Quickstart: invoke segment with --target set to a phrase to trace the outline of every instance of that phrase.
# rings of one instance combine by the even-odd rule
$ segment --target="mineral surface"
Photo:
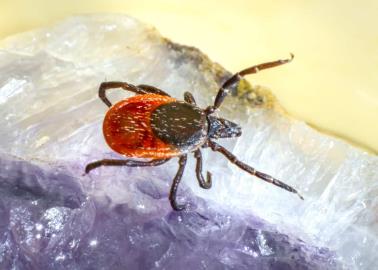
[[[185,91],[191,91],[202,108],[211,103],[219,86],[230,74],[196,49],[175,44],[161,37],[155,29],[126,16],[113,14],[83,16],[70,18],[50,27],[14,36],[2,41],[0,52],[0,218],[0,269],[343,269],[375,269],[378,258],[377,224],[378,196],[378,159],[339,140],[320,134],[301,122],[290,119],[271,108],[276,106],[270,94],[243,81],[221,107],[218,115],[239,123],[243,128],[243,136],[237,139],[219,141],[243,161],[296,187],[305,197],[304,202],[291,194],[252,177],[236,168],[220,155],[207,150],[203,151],[206,169],[212,172],[214,183],[211,190],[200,190],[195,177],[194,162],[190,159],[179,192],[179,198],[190,206],[183,212],[172,212],[167,198],[170,184],[177,169],[177,161],[173,159],[160,167],[150,168],[103,167],[83,176],[86,163],[103,158],[121,158],[105,144],[101,131],[102,121],[107,108],[97,97],[98,85],[104,81],[126,81],[130,83],[154,85],[181,99]],[[113,90],[110,99],[114,101],[131,95],[119,90]]]

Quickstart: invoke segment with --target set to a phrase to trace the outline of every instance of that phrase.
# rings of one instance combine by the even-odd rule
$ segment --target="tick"
[[[177,203],[176,198],[177,190],[185,168],[188,154],[193,153],[196,160],[196,176],[200,186],[205,189],[209,189],[212,184],[211,173],[207,172],[206,180],[202,174],[202,159],[201,148],[209,148],[224,155],[229,161],[248,173],[290,192],[295,193],[302,199],[304,198],[292,187],[267,174],[261,172],[242,162],[235,155],[214,141],[220,138],[230,138],[242,136],[241,126],[230,121],[213,115],[220,106],[229,92],[229,88],[240,81],[243,76],[290,62],[295,57],[291,54],[291,59],[279,60],[265,63],[250,67],[234,74],[221,86],[217,94],[213,105],[209,106],[204,110],[198,107],[192,94],[186,91],[184,95],[184,101],[177,100],[162,90],[148,85],[134,85],[124,82],[103,82],[99,89],[99,98],[110,108],[106,114],[103,123],[103,133],[106,141],[110,148],[116,152],[126,157],[142,159],[144,161],[132,159],[103,159],[87,164],[84,172],[88,173],[99,166],[120,166],[137,167],[158,166],[164,164],[172,158],[178,157],[179,167],[170,189],[169,199],[173,210],[182,210],[186,207]],[[106,96],[107,89],[119,88],[136,93],[132,97],[124,99],[113,105]]]

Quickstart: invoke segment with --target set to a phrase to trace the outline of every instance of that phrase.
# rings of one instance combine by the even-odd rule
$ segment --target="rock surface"
[[[162,38],[154,29],[123,15],[94,15],[70,18],[51,27],[21,34],[4,40],[0,52],[0,137],[0,193],[0,269],[299,269],[374,269],[378,256],[377,225],[378,159],[335,139],[322,135],[300,122],[291,120],[269,108],[275,103],[268,94],[243,82],[226,101],[219,114],[242,125],[244,135],[239,139],[219,142],[235,153],[240,159],[296,187],[305,197],[304,203],[295,196],[253,178],[234,167],[217,154],[203,151],[206,168],[213,173],[214,183],[212,190],[201,190],[197,185],[192,160],[188,165],[178,195],[190,204],[189,210],[181,213],[172,212],[167,199],[170,183],[178,166],[175,160],[157,168],[102,168],[82,177],[84,166],[91,161],[108,157],[118,157],[106,145],[102,136],[101,124],[106,108],[96,95],[100,82],[115,80],[154,85],[164,89],[176,98],[182,98],[184,92],[190,90],[202,108],[211,103],[219,85],[230,74],[193,48],[176,45]],[[111,93],[111,100],[119,100],[129,94],[116,90]]]

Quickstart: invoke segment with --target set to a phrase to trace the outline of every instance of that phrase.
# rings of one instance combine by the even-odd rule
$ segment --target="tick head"
[[[225,119],[216,117],[214,116],[208,116],[209,128],[208,135],[209,137],[214,139],[223,138],[228,138],[237,137],[241,136],[242,132],[241,131],[241,127],[237,124]]]

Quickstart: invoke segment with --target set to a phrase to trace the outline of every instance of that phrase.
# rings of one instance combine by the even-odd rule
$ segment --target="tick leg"
[[[137,94],[142,94],[153,93],[161,95],[169,96],[168,94],[161,90],[157,88],[151,86],[145,85],[140,85],[136,86],[125,82],[112,81],[110,82],[102,82],[99,88],[99,98],[109,107],[113,106],[112,105],[108,98],[106,96],[106,91],[110,89],[119,88],[136,93]]]
[[[297,194],[303,201],[303,197],[292,187],[278,180],[267,174],[260,172],[256,170],[252,167],[238,160],[237,157],[230,152],[228,150],[221,146],[216,143],[209,140],[209,144],[210,148],[214,151],[220,152],[222,154],[229,160],[234,164],[243,170],[267,182],[277,186],[288,191]]]
[[[125,90],[133,92],[137,94],[145,94],[146,92],[145,90],[138,88],[138,87],[131,84],[124,82],[113,81],[109,82],[102,82],[99,88],[99,98],[109,107],[113,106],[112,105],[108,98],[106,96],[106,91],[110,89],[119,88],[121,88]]]
[[[85,172],[86,174],[90,172],[92,170],[101,166],[120,166],[137,167],[158,166],[163,164],[170,160],[171,159],[165,159],[146,161],[148,162],[131,160],[106,159],[102,159],[104,160],[99,160],[88,164],[86,165]]]
[[[196,174],[200,187],[207,189],[211,188],[212,184],[212,182],[211,173],[207,171],[207,175],[206,180],[204,178],[202,174],[202,155],[200,150],[199,149],[194,152],[194,155],[197,161],[196,166]]]
[[[190,92],[185,92],[184,95],[184,100],[189,103],[193,105],[196,105],[196,102],[193,96]]]
[[[169,198],[171,205],[174,210],[179,211],[183,210],[185,207],[186,206],[177,204],[176,200],[176,196],[177,190],[183,174],[185,167],[187,159],[187,155],[184,155],[179,158],[179,168],[173,181],[170,191]]]
[[[153,86],[141,84],[142,85],[138,85],[137,87],[142,89],[146,91],[146,93],[150,93],[157,94],[165,96],[170,96],[169,94],[162,90]]]
[[[290,59],[279,60],[271,62],[264,63],[250,67],[236,73],[227,80],[220,88],[215,99],[214,105],[213,106],[209,106],[206,110],[207,114],[211,114],[217,109],[218,109],[229,92],[229,87],[230,87],[234,84],[240,81],[245,75],[257,73],[258,71],[275,67],[291,62],[295,55],[291,54],[290,53],[291,57]]]

